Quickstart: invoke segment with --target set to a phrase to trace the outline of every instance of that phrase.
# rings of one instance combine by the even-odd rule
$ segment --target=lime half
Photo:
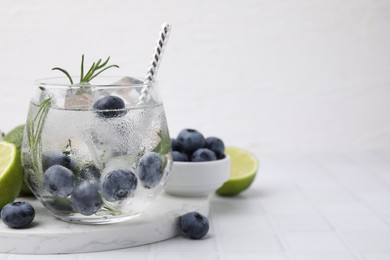
[[[11,143],[15,144],[18,149],[20,149],[22,145],[24,130],[25,125],[23,124],[24,125],[20,125],[14,128],[4,136],[3,140],[8,142]]]
[[[21,149],[23,138],[24,130],[25,126],[24,124],[16,127],[9,132],[5,135],[3,140],[16,145],[18,153],[21,153]],[[20,196],[32,196],[33,194],[26,184],[23,182]],[[23,173],[23,167],[22,169],[22,175]]]
[[[226,147],[225,153],[230,156],[231,162],[231,170],[229,180],[222,185],[216,192],[218,195],[225,196],[233,196],[249,188],[254,180],[258,170],[259,165],[258,161],[254,155],[248,151],[237,147]]]
[[[14,144],[5,141],[1,141],[0,144],[0,209],[5,205],[13,201],[17,196],[20,192],[23,180],[21,168],[20,152],[19,152]]]

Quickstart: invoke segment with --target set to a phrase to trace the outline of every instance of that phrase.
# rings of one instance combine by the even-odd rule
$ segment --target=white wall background
[[[276,0],[209,1],[205,0],[181,1],[177,0],[155,1],[72,0],[68,1],[38,0],[32,1],[2,0],[0,5],[0,128],[5,132],[25,120],[33,79],[59,75],[49,70],[54,66],[61,66],[77,73],[81,54],[85,53],[88,62],[110,54],[112,61],[122,66],[115,74],[144,76],[161,23],[165,21],[173,24],[173,30],[158,77],[172,134],[186,127],[196,128],[208,135],[221,136],[226,143],[251,148],[263,153],[282,152],[390,152],[390,0],[302,0],[298,1]]]

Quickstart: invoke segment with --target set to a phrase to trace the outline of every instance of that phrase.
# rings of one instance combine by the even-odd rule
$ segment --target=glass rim
[[[69,83],[60,83],[60,80],[69,81],[68,77],[62,76],[56,77],[49,77],[37,79],[32,82],[38,87],[59,88],[77,89],[86,87],[87,86],[91,86],[99,88],[140,88],[144,87],[144,82],[145,78],[141,77],[131,77],[132,79],[139,80],[141,83],[133,83],[127,84],[119,83],[112,83],[104,84],[100,83],[94,84],[93,82],[88,84],[78,83],[74,83],[73,85]],[[98,81],[100,79],[107,79],[105,80],[111,79],[116,82],[128,76],[100,76],[95,80]],[[72,78],[79,78],[79,76],[72,75]],[[153,85],[157,85],[157,81],[153,81]]]

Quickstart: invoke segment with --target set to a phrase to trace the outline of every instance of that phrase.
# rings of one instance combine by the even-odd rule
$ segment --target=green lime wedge
[[[20,156],[20,152],[18,152],[16,147],[14,144],[4,141],[0,141],[0,209],[5,205],[13,201],[17,196],[20,193],[23,180],[21,163]]]
[[[16,145],[18,153],[21,153],[21,148],[23,140],[24,129],[25,125],[23,124],[24,125],[20,125],[14,128],[4,136],[3,140]],[[23,182],[21,191],[21,195],[26,196],[32,196],[33,194],[26,184]],[[22,171],[23,173],[23,169],[22,167]]]
[[[18,149],[20,149],[22,145],[24,130],[24,126],[26,125],[22,124],[24,125],[20,125],[14,128],[4,136],[3,140],[8,142],[11,143],[15,144]]]
[[[231,168],[229,180],[222,185],[216,192],[218,195],[225,196],[232,196],[236,195],[245,190],[248,189],[253,182],[257,173],[259,165],[258,161],[254,155],[248,151],[237,147],[226,147],[225,153],[230,156],[231,164]]]

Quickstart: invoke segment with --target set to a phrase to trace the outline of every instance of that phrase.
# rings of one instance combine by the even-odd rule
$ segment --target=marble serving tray
[[[197,211],[204,215],[208,215],[209,209],[209,197],[188,198],[171,196],[167,194],[163,193],[156,200],[151,207],[140,216],[120,223],[99,225],[83,225],[64,222],[53,217],[49,213],[37,200],[29,198],[17,198],[21,201],[29,201],[34,207],[36,211],[36,215],[34,220],[30,227],[25,229],[13,229],[9,228],[4,224],[0,222],[0,253],[29,254],[60,254],[94,252],[132,247],[156,242],[168,239],[176,236],[180,234],[178,227],[178,218],[185,213],[192,211]]]

